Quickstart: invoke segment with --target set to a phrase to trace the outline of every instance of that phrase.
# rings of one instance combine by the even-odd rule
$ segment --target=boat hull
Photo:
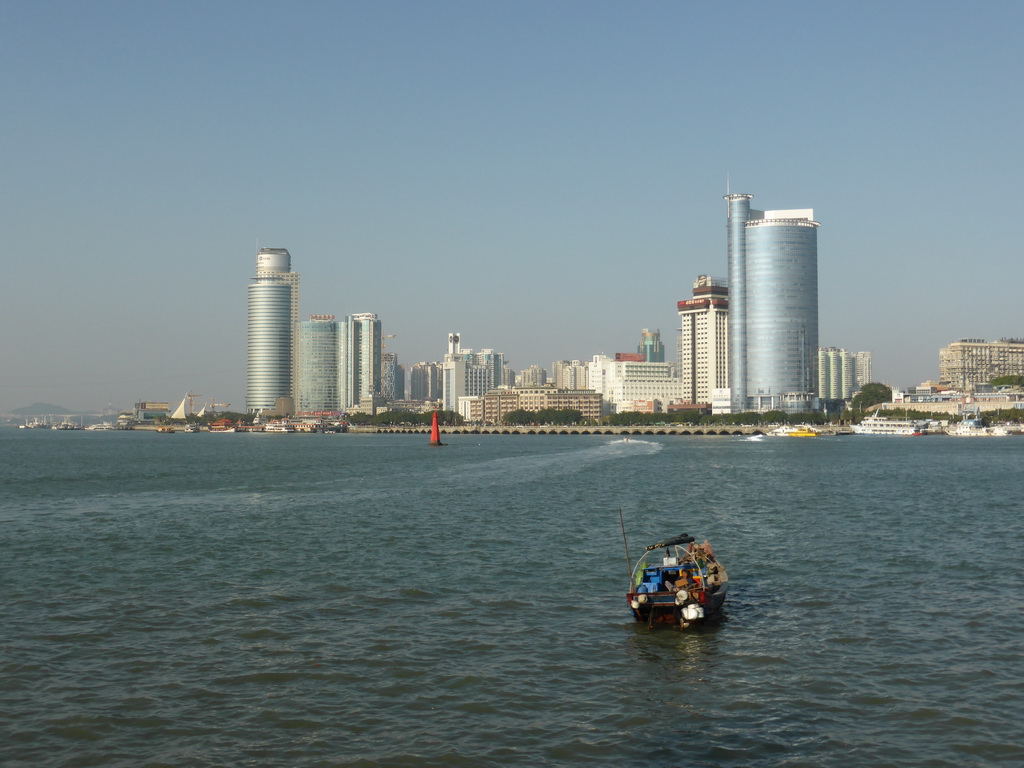
[[[720,613],[727,597],[728,584],[721,584],[711,593],[700,593],[696,600],[687,601],[682,605],[677,604],[676,595],[670,592],[650,593],[628,593],[627,600],[635,620],[648,626],[665,625],[687,627],[701,624],[713,619]],[[686,612],[687,604],[701,606],[702,616],[687,619]]]

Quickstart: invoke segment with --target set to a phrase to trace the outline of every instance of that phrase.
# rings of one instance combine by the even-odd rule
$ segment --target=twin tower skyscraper
[[[818,339],[817,223],[812,209],[763,211],[751,209],[749,194],[727,194],[727,204],[729,292],[728,346],[731,412],[782,410],[796,412],[816,410]]]

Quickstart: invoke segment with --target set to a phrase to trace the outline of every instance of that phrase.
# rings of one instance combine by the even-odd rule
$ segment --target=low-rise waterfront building
[[[503,388],[494,389],[479,397],[469,397],[461,399],[460,412],[466,420],[476,423],[500,424],[508,413],[520,410],[532,413],[547,410],[575,410],[580,412],[582,421],[598,421],[602,414],[602,395],[592,390],[567,390],[546,385],[542,386]]]

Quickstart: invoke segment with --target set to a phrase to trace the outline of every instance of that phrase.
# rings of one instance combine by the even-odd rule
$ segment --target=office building
[[[729,289],[725,280],[701,274],[693,283],[693,298],[676,303],[680,319],[680,328],[677,349],[677,373],[682,384],[684,401],[693,404],[711,404],[714,390],[728,387],[728,348]]]
[[[375,313],[359,313],[347,316],[340,326],[339,397],[343,409],[359,406],[361,401],[381,396],[381,366],[382,344],[381,323]]]
[[[641,338],[637,348],[637,352],[643,355],[646,362],[665,362],[665,354],[664,347],[660,338],[660,331],[651,331],[644,328],[641,332]]]
[[[982,339],[971,339],[967,338],[952,343],[940,350],[939,377],[941,383],[951,385],[966,392],[972,392],[977,386],[990,383],[992,379],[1004,376],[1024,376],[1024,339],[1003,339],[993,342],[987,342]]]
[[[296,405],[297,411],[304,413],[337,412],[343,410],[340,398],[339,377],[341,323],[337,322],[334,315],[310,315],[309,320],[300,322],[298,327],[299,371]]]
[[[416,401],[439,401],[442,396],[442,367],[436,362],[421,362],[412,366],[410,373],[410,399]]]
[[[729,380],[733,412],[778,410],[797,412],[816,409],[818,331],[817,236],[818,222],[814,221],[812,209],[764,211],[751,209],[749,194],[728,194],[727,209],[730,304],[729,309]]]
[[[246,409],[248,413],[258,413],[265,410],[274,410],[285,401],[291,399],[293,391],[294,338],[292,318],[294,302],[292,286],[275,276],[258,276],[251,280],[248,290],[247,362]]]
[[[256,278],[275,278],[287,284],[291,290],[291,306],[290,310],[292,377],[293,391],[289,393],[294,399],[297,395],[296,390],[298,379],[298,349],[297,330],[299,315],[299,298],[300,274],[291,271],[291,260],[289,250],[282,248],[260,248],[257,253]]]
[[[589,365],[588,379],[590,388],[603,395],[605,406],[609,413],[618,413],[650,408],[658,413],[664,411],[670,403],[679,402],[683,400],[683,389],[681,380],[673,376],[672,365],[666,362],[654,363],[637,359],[641,355],[630,353],[618,353],[615,360],[604,355],[595,355]],[[652,406],[645,405],[649,401],[654,401]]]
[[[475,353],[470,349],[465,350],[461,349],[461,337],[459,333],[450,333],[448,339],[448,349],[442,364],[442,388],[443,406],[445,410],[458,411],[459,398],[481,396],[492,389],[508,384],[512,372],[505,364],[504,355],[491,349],[484,349]]]
[[[383,352],[382,356],[381,371],[381,395],[386,401],[405,400],[405,368],[398,363],[397,353]]]

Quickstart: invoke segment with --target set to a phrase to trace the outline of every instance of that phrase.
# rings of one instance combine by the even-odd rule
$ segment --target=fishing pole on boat
[[[624,542],[625,554],[627,561],[627,579],[632,587],[632,562],[629,554],[628,545],[624,524],[622,508],[620,506],[618,509],[620,520],[620,525]]]

